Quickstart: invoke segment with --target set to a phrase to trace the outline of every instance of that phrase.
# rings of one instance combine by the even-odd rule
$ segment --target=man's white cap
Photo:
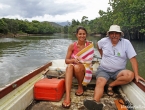
[[[109,36],[109,32],[113,32],[111,31],[116,32],[120,32],[122,37],[123,35],[124,37],[124,33],[121,31],[120,26],[116,25],[111,25],[109,31],[107,32],[107,36]]]

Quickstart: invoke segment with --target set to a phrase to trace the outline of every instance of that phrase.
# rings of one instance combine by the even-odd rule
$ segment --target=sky
[[[107,11],[107,7],[109,7],[109,3],[108,5],[109,0],[0,0],[0,18],[9,18],[23,20],[27,19],[28,21],[37,20],[41,22],[41,21],[58,22],[71,22],[73,18],[75,20],[81,21],[82,17],[84,16],[88,17],[88,20],[92,20],[99,16],[99,10]]]

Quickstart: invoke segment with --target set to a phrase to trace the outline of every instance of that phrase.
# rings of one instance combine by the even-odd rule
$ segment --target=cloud
[[[102,0],[101,2],[98,0],[76,0],[0,0],[0,17],[14,18],[23,19],[33,20],[33,19],[41,21],[72,21],[70,20],[75,19],[82,20],[80,19],[84,16],[88,16],[90,20],[91,19],[95,19],[95,15],[97,18],[98,14],[98,10],[102,8],[103,6],[98,4],[103,4],[104,1],[106,1],[106,0]],[[104,4],[105,7],[106,6],[106,2]],[[107,10],[107,7],[106,8]]]

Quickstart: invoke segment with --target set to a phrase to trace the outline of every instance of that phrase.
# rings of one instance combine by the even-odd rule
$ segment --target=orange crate
[[[34,88],[34,98],[37,100],[45,100],[56,101],[60,101],[65,91],[65,83],[64,79],[59,79],[55,78],[51,79],[45,78],[43,79],[42,79],[35,83]]]

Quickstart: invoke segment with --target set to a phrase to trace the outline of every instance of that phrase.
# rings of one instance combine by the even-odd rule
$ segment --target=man
[[[138,64],[135,56],[137,55],[132,45],[129,40],[120,37],[125,35],[124,34],[120,29],[120,26],[116,25],[111,25],[109,31],[107,32],[107,36],[110,36],[108,37],[102,38],[99,42],[98,40],[97,47],[99,52],[102,58],[102,59],[96,73],[96,85],[94,93],[94,100],[85,100],[84,102],[84,106],[89,110],[102,110],[104,104],[100,103],[100,99],[103,95],[104,89],[104,87],[109,79],[114,79],[114,81],[110,83],[107,90],[107,94],[110,96],[112,96],[114,94],[113,90],[112,90],[114,86],[123,85],[129,83],[135,78],[137,82],[140,80],[145,81],[142,77],[139,76],[138,69]],[[128,70],[126,68],[127,59],[128,59],[129,59],[131,63],[133,70],[134,71]]]

